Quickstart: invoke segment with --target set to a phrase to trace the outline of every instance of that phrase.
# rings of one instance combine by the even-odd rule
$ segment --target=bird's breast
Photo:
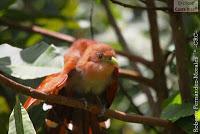
[[[113,67],[108,64],[101,64],[90,62],[89,62],[83,67],[85,68],[77,69],[77,73],[74,75],[72,77],[73,84],[75,88],[78,92],[85,93],[92,93],[98,95],[102,93],[105,89],[106,87],[109,83],[111,79],[112,73],[114,69]]]

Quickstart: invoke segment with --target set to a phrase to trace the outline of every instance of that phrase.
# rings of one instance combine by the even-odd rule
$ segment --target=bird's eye
[[[97,52],[96,54],[99,59],[102,59],[103,57],[103,53],[101,52]]]

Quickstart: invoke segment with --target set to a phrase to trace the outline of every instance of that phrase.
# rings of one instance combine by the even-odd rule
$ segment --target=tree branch
[[[127,93],[126,88],[125,90],[123,86],[119,81],[119,86],[121,90],[127,98],[129,101],[132,107],[136,112],[136,113],[140,115],[144,115],[140,110],[134,103],[132,99],[132,95],[131,97],[129,93],[128,95],[128,91]]]
[[[140,75],[141,74],[136,71],[125,69],[119,69],[119,76],[122,77],[131,79],[139,83],[141,83],[148,86],[153,87],[154,87],[154,85],[153,80],[146,78]]]
[[[93,22],[93,18],[94,6],[94,2],[95,1],[91,0],[90,14],[89,18],[90,22],[90,27],[91,39],[94,39],[94,33]]]
[[[147,7],[149,7],[147,11],[148,15],[150,30],[151,39],[153,56],[154,68],[154,80],[155,88],[158,100],[157,99],[158,108],[156,114],[155,112],[155,116],[159,116],[159,115],[161,111],[161,106],[163,102],[168,96],[168,92],[166,82],[166,77],[164,72],[165,66],[164,56],[161,49],[159,39],[159,31],[157,21],[157,15],[155,10],[152,10],[149,8],[153,7],[154,9],[155,5],[154,0],[148,0],[147,2],[146,0]]]
[[[112,3],[122,6],[126,8],[129,8],[141,10],[149,10],[147,9],[152,10],[158,10],[165,11],[169,11],[169,8],[167,7],[146,7],[136,6],[124,3],[121,2],[116,0],[110,0]],[[145,2],[146,4],[146,1]]]
[[[57,32],[56,32],[42,28],[34,25],[28,26],[24,26],[17,24],[17,23],[6,20],[4,20],[0,18],[0,24],[11,27],[12,28],[13,28],[25,31],[27,32],[36,33],[46,36],[59,40],[68,42],[72,42],[75,41],[75,38],[69,35],[64,34]]]
[[[155,68],[154,67],[152,62],[145,59],[139,56],[134,55],[132,54],[133,55],[120,51],[116,51],[117,54],[127,57],[128,59],[134,62],[137,62],[142,64],[151,69]]]
[[[189,65],[189,57],[187,53],[187,45],[186,47],[187,40],[184,33],[184,29],[183,25],[182,18],[181,14],[172,13],[174,14],[169,14],[170,16],[170,21],[172,29],[173,38],[175,45],[175,50],[177,65],[177,69],[179,80],[179,84],[180,92],[182,99],[184,102],[188,102],[191,101],[192,98],[190,84],[190,76],[188,67]],[[168,5],[169,7],[173,5],[173,1],[171,0],[169,0],[168,3]]]
[[[101,113],[102,109],[94,105],[90,105],[90,103],[87,108],[84,103],[80,101],[70,98],[57,95],[48,95],[37,91],[30,87],[25,86],[14,81],[8,78],[1,74],[0,75],[0,83],[6,86],[11,88],[12,90],[22,94],[27,95],[40,100],[44,100],[46,102],[67,106],[83,109],[91,112],[97,114]],[[138,115],[134,115],[121,112],[120,111],[107,109],[104,114],[107,117],[114,118],[123,121],[135,123],[140,123],[149,125],[153,125],[158,126],[167,127],[167,128],[172,126],[172,123],[166,120],[165,120],[158,118],[150,117],[146,117]]]

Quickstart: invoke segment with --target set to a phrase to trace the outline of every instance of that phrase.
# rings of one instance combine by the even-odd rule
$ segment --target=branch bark
[[[72,42],[75,41],[75,38],[69,35],[64,34],[56,32],[42,28],[38,26],[33,25],[29,26],[24,26],[17,24],[17,23],[6,20],[4,20],[0,18],[0,24],[11,27],[12,28],[17,29],[28,32],[41,34],[42,35],[53,38],[59,40],[68,42]]]
[[[125,69],[119,69],[119,76],[124,78],[128,78],[133,80],[139,83],[141,83],[147,86],[153,87],[154,89],[155,86],[153,80],[146,78],[140,75],[141,74],[136,71]]]
[[[83,109],[91,112],[96,114],[100,114],[102,110],[102,109],[94,105],[88,104],[87,108],[84,103],[85,102],[83,102],[70,98],[57,95],[48,95],[37,91],[30,87],[25,86],[14,81],[8,78],[1,74],[0,75],[0,83],[6,86],[11,88],[12,90],[22,94],[27,95],[40,100],[44,100],[45,102],[57,104],[67,106]],[[168,128],[172,126],[172,123],[166,120],[165,120],[158,118],[152,117],[148,117],[137,115],[129,114],[115,110],[113,110],[107,109],[104,114],[107,117],[114,118],[123,121],[135,123],[140,123],[150,125],[160,126]]]
[[[170,16],[170,21],[172,30],[173,38],[175,45],[176,52],[175,50],[177,65],[177,69],[179,80],[179,84],[180,92],[183,102],[186,102],[191,101],[192,95],[191,96],[190,78],[188,67],[189,63],[189,58],[187,54],[187,44],[186,46],[187,40],[185,36],[184,31],[183,25],[182,18],[182,17],[180,13],[171,13]],[[169,0],[168,2],[168,6],[171,7],[173,3],[173,0]]]
[[[159,41],[159,33],[157,21],[157,15],[155,10],[151,10],[150,7],[152,8],[156,7],[155,6],[154,0],[149,0],[147,1],[146,1],[148,9],[148,16],[150,29],[151,41],[152,45],[152,49],[154,61],[154,80],[155,88],[157,95],[158,101],[157,99],[158,108],[156,112],[155,111],[155,116],[159,116],[159,115],[161,111],[161,106],[163,102],[168,96],[168,92],[166,84],[166,77],[164,73],[165,65],[164,54],[163,56]]]

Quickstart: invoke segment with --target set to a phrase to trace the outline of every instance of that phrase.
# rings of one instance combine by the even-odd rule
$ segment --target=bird
[[[109,108],[111,105],[116,95],[118,86],[118,64],[116,58],[116,54],[113,48],[106,44],[92,40],[88,39],[79,39],[75,41],[67,51],[64,56],[64,66],[62,70],[58,73],[47,76],[40,84],[36,89],[37,91],[42,92],[47,94],[60,95],[77,99],[82,100],[87,106],[87,103],[94,104],[99,106],[103,109]],[[81,109],[69,107],[53,104],[53,108],[48,112],[46,120],[47,128],[49,133],[58,133],[63,134],[69,132],[73,134],[99,134],[104,133],[100,125],[100,122],[103,122],[107,119],[100,115],[93,114],[88,111]],[[33,105],[41,102],[36,99],[29,97],[23,105],[26,110]],[[74,127],[69,130],[70,124]]]

